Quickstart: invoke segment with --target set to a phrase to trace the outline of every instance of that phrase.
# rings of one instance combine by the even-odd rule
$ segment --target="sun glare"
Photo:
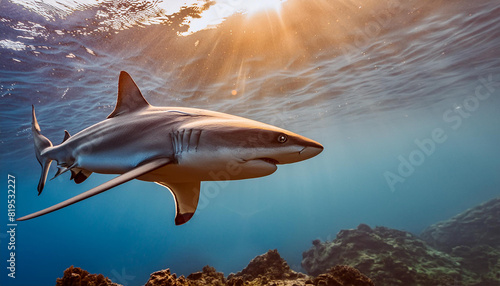
[[[242,1],[241,6],[242,6],[242,10],[248,13],[249,14],[253,14],[264,11],[279,11],[282,3],[284,1],[280,0],[253,0],[251,1]]]
[[[282,4],[287,0],[223,0],[221,1],[216,1],[214,5],[207,10],[203,11],[200,18],[192,19],[189,24],[190,28],[188,32],[183,35],[187,35],[208,28],[214,27],[220,24],[227,18],[234,14],[239,13],[246,14],[250,16],[268,11],[271,12],[280,12]]]

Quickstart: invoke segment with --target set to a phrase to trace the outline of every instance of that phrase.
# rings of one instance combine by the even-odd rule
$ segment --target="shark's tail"
[[[50,140],[41,134],[41,130],[37,121],[35,114],[35,109],[32,105],[32,135],[33,135],[35,151],[37,159],[41,166],[42,170],[38,186],[38,195],[40,195],[44,187],[49,169],[52,161],[46,154],[47,149],[53,146]]]

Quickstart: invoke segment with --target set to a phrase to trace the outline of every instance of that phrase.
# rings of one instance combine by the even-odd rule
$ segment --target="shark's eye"
[[[287,140],[287,135],[283,134],[280,134],[277,139],[279,143],[285,143]]]

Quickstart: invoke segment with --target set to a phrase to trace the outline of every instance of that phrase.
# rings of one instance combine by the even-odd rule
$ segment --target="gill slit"
[[[190,143],[192,131],[192,129],[188,129],[190,130],[186,130],[188,131],[183,134],[186,134],[187,132],[187,139],[186,137],[184,141],[185,143],[185,151],[189,152],[190,150]]]
[[[196,153],[198,150],[198,145],[199,147],[200,138],[202,133],[202,129],[201,131],[200,129],[197,135],[195,149]]]
[[[194,150],[196,152],[198,151],[202,130],[190,129],[184,129],[176,131],[170,133],[171,141],[173,152],[176,157],[184,152],[189,152]]]

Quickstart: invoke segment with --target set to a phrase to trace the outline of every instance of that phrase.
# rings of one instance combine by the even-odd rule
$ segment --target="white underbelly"
[[[215,156],[211,155],[205,156],[187,154],[179,158],[178,163],[170,164],[165,166],[138,178],[138,179],[147,181],[178,182],[205,181],[216,181],[237,180],[261,177],[274,173],[277,168],[276,166],[259,160],[246,162],[238,158],[227,156]]]

